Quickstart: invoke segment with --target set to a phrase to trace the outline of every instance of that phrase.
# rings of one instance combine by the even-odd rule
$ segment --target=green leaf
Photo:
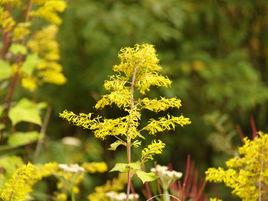
[[[127,172],[128,170],[128,163],[116,163],[115,166],[109,171],[112,172],[116,171],[123,172]]]
[[[34,142],[38,140],[39,140],[40,136],[41,136],[39,132],[35,131],[31,131],[33,132],[17,132],[13,134],[9,135],[8,140],[8,144],[13,147],[16,147],[26,145]]]
[[[137,162],[129,163],[128,166],[130,169],[136,170],[140,170],[141,168],[141,164],[138,160]]]
[[[8,79],[11,75],[12,73],[11,68],[8,62],[1,60],[0,61],[0,81],[6,79]]]
[[[40,108],[40,104],[37,104],[25,98],[23,98],[12,108],[10,109],[9,113],[9,117],[11,120],[13,125],[15,125],[18,123],[23,121],[32,123],[36,124],[41,125]]]
[[[110,170],[110,172],[117,171],[122,172],[126,172],[130,169],[136,171],[136,170],[140,170],[141,169],[141,165],[139,161],[138,162],[128,163],[116,163],[114,167]]]
[[[10,48],[10,52],[16,55],[19,54],[26,55],[27,54],[27,50],[25,46],[20,44],[12,44]]]
[[[23,72],[30,76],[30,74],[31,76],[33,72],[40,60],[37,54],[29,54],[26,59],[22,66],[22,68],[21,68]]]
[[[136,171],[136,173],[139,179],[141,179],[141,180],[143,183],[148,182],[150,182],[156,180],[158,177],[153,173],[152,172],[148,173],[145,172],[141,170],[137,170],[139,171]]]
[[[118,146],[123,145],[125,145],[124,142],[123,142],[119,140],[116,141],[109,146],[111,147],[107,150],[110,150],[115,151],[116,150]]]

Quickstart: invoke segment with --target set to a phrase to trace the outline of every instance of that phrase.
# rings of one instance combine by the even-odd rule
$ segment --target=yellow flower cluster
[[[127,175],[123,173],[119,174],[118,178],[116,178],[112,180],[108,180],[104,185],[95,187],[95,192],[92,193],[88,195],[88,200],[91,201],[109,201],[109,199],[106,194],[107,193],[111,191],[118,192],[124,189],[125,185],[127,182]]]
[[[113,91],[120,91],[126,88],[126,84],[128,83],[128,79],[125,77],[118,75],[114,76],[110,76],[110,79],[109,80],[105,80],[104,83],[104,87],[106,90]]]
[[[33,165],[30,163],[26,164],[28,165],[24,165],[17,169],[12,176],[5,184],[1,190],[0,188],[0,198],[4,201],[25,201],[28,196],[32,191],[33,187],[33,185],[44,177],[46,177],[52,175],[57,169],[57,164],[53,163],[49,163],[44,165],[38,166]]]
[[[140,45],[138,44],[133,48],[128,47],[121,49],[118,56],[120,60],[120,64],[113,67],[114,72],[124,73],[127,78],[131,78],[135,72],[136,76],[136,80],[135,85],[139,90],[141,94],[145,94],[146,91],[149,91],[151,86],[166,87],[170,86],[171,82],[168,78],[163,76],[158,73],[163,68],[159,64],[159,59],[157,58],[156,51],[153,45],[148,44],[144,44]]]
[[[4,186],[1,190],[0,198],[4,201],[24,201],[27,196],[32,190],[32,186],[40,179],[39,175],[34,173],[37,173],[37,169],[31,164],[27,164],[16,170],[12,177]]]
[[[163,149],[164,149],[165,145],[162,141],[158,140],[159,141],[154,140],[150,145],[142,150],[142,154],[141,161],[144,162],[148,161],[149,160],[153,160],[153,156],[157,154],[161,154]]]
[[[107,165],[103,162],[93,162],[91,163],[84,163],[81,167],[76,164],[67,165],[67,164],[48,163],[40,165],[34,165],[30,163],[26,165],[22,165],[17,169],[13,173],[11,177],[7,179],[3,186],[0,187],[0,199],[4,201],[25,201],[33,190],[33,186],[44,177],[55,176],[58,180],[57,185],[58,191],[54,193],[53,200],[58,201],[67,201],[68,195],[70,193],[76,194],[79,193],[79,185],[84,178],[85,172],[94,173],[99,172],[101,173],[107,171]],[[112,189],[116,190],[117,188],[122,189],[120,186],[123,182],[125,185],[125,177],[120,176],[117,180],[116,178],[112,183],[107,182],[105,189]],[[10,160],[15,159],[17,160],[17,158],[11,157]],[[97,189],[101,190],[101,187]],[[110,188],[108,187],[110,184]]]
[[[109,94],[105,95],[96,103],[95,108],[100,109],[100,108],[104,108],[105,106],[115,104],[119,107],[121,107],[125,108],[130,106],[130,102],[131,94],[129,88],[125,87],[123,89],[114,91]]]
[[[153,45],[147,44],[141,44],[143,45],[136,44],[134,48],[129,47],[123,48],[120,51],[118,55],[119,58],[121,63],[119,65],[115,65],[113,69],[116,72],[120,72],[124,73],[127,77],[131,77],[132,76],[135,69],[135,68],[139,68],[139,74],[143,74],[147,72],[153,72],[151,73],[157,72],[161,70],[161,68],[159,65],[159,60],[156,55],[156,51]]]
[[[19,24],[18,22],[14,29],[12,33],[12,38],[14,42],[21,41],[27,37],[30,33],[31,32],[30,29],[31,23],[29,22],[20,22]]]
[[[268,193],[267,186],[268,188],[268,134],[259,133],[258,137],[251,141],[245,137],[244,141],[244,145],[239,148],[239,156],[233,158],[227,161],[226,165],[228,169],[224,170],[223,168],[209,168],[206,172],[206,179],[209,181],[218,183],[220,182],[224,182],[226,186],[227,186],[233,189],[232,193],[238,196],[245,201],[254,201],[261,198],[267,197]]]
[[[10,4],[13,5],[17,5],[21,4],[21,0],[0,0],[0,5]]]
[[[221,199],[217,198],[210,198],[209,201],[223,201]]]
[[[61,113],[60,114],[60,118],[61,117],[74,124],[74,125],[93,130],[95,137],[103,140],[108,136],[114,136],[121,135],[125,136],[128,130],[131,130],[131,134],[132,138],[134,138],[139,135],[139,133],[137,129],[136,129],[138,125],[138,119],[140,118],[140,114],[136,112],[132,112],[128,115],[123,117],[121,117],[114,119],[105,119],[101,120],[101,117],[97,117],[93,119],[91,119],[92,114],[91,113],[87,114],[81,113],[77,115],[70,111],[65,110]],[[133,126],[135,127],[129,127],[129,124],[130,120]]]
[[[66,2],[63,0],[33,0],[33,2],[40,6],[38,9],[31,11],[30,15],[34,17],[34,16],[42,18],[53,24],[59,25],[62,22],[60,16],[59,18],[58,13],[60,13],[64,11],[66,7]]]
[[[176,98],[171,98],[169,99],[161,97],[161,99],[159,100],[155,99],[151,99],[145,98],[141,100],[140,99],[140,103],[144,109],[147,109],[151,111],[156,112],[164,111],[170,108],[175,108],[179,109],[181,106],[181,100]]]
[[[0,29],[4,30],[2,31],[4,32],[8,32],[12,30],[16,23],[15,21],[7,10],[3,9],[5,8],[1,6],[0,9]]]
[[[58,30],[57,26],[53,25],[48,25],[50,26],[45,27],[36,33],[27,44],[27,47],[33,52],[38,54],[39,58],[37,66],[38,71],[37,73],[37,77],[38,77],[44,82],[56,84],[64,84],[66,81],[66,79],[62,73],[62,66],[58,63],[59,57],[59,49],[57,41],[56,40],[55,41]]]
[[[12,57],[3,57],[9,60],[10,66],[18,66],[17,71],[20,73],[21,83],[23,87],[31,91],[35,90],[39,84],[46,83],[58,84],[59,85],[63,84],[67,81],[62,72],[62,67],[59,63],[59,48],[56,39],[56,35],[58,31],[58,26],[61,22],[61,19],[58,14],[64,11],[66,7],[66,3],[65,0],[33,0],[26,4],[26,3],[20,0],[0,0],[0,29],[3,30],[3,33],[7,33],[5,40],[10,41],[10,48],[6,48],[4,54],[10,53]],[[35,21],[37,17],[43,18],[50,23],[41,29],[40,29],[32,26],[32,21]],[[23,47],[26,50],[22,52],[14,48],[14,45]],[[22,16],[18,22],[15,21],[16,17],[14,16]],[[22,11],[21,7],[28,9]],[[13,57],[17,57],[20,59],[14,59]]]
[[[87,172],[92,173],[98,173],[96,172],[101,173],[106,172],[108,169],[107,165],[105,164],[107,163],[101,162],[92,162],[88,163],[84,163],[82,166]]]
[[[186,118],[182,115],[178,117],[170,115],[167,115],[167,117],[160,117],[158,120],[152,119],[149,121],[149,123],[142,129],[147,131],[151,134],[155,134],[159,132],[162,132],[168,130],[174,130],[176,126],[177,125],[184,126],[190,124],[191,122],[189,118]]]
[[[169,86],[171,81],[159,74],[161,67],[154,48],[153,45],[147,44],[140,45],[137,45],[133,48],[123,48],[119,53],[120,64],[113,67],[113,69],[117,74],[113,76],[110,76],[109,80],[105,81],[104,84],[105,89],[109,91],[109,93],[105,95],[96,103],[95,108],[100,109],[114,104],[126,111],[128,115],[114,119],[105,119],[98,116],[95,118],[91,118],[92,114],[83,114],[75,115],[73,112],[65,111],[60,114],[61,117],[76,125],[84,128],[93,130],[96,137],[104,140],[108,136],[116,136],[120,135],[126,138],[135,139],[137,136],[143,138],[138,128],[140,124],[141,110],[146,109],[156,112],[164,111],[170,108],[175,108],[179,109],[181,106],[181,100],[174,98],[168,98],[154,99],[144,98],[135,100],[135,96],[138,95],[142,96],[149,90],[151,86]],[[167,117],[163,117],[158,120],[151,120],[147,126],[142,129],[142,131],[147,131],[151,134],[164,131],[174,129],[177,124],[182,126],[190,124],[190,120],[182,115],[178,117],[168,115]]]

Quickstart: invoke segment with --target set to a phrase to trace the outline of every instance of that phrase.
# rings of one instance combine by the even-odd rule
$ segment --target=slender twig
[[[40,137],[37,143],[36,150],[35,148],[34,159],[33,159],[35,162],[41,150],[43,142],[44,142],[44,137],[45,139],[46,132],[49,122],[49,121],[51,114],[52,108],[50,107],[48,107],[44,120],[44,122],[41,128],[40,133]]]
[[[250,117],[250,122],[252,133],[252,138],[253,140],[256,136],[257,138],[257,130],[255,122],[254,117],[252,114]]]

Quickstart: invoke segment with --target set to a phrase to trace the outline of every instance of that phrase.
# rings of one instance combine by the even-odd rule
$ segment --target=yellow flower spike
[[[32,164],[28,164],[24,166],[23,166],[16,171],[13,175],[11,179],[6,183],[1,191],[0,198],[4,201],[24,201],[26,197],[32,190],[32,185],[40,178],[37,176],[32,176],[36,174],[36,169]]]
[[[67,201],[67,195],[64,193],[56,193],[54,197],[53,198],[54,201]]]
[[[165,145],[162,141],[158,140],[159,141],[154,140],[149,146],[148,144],[148,147],[143,149],[142,151],[142,155],[141,160],[143,163],[149,160],[153,160],[153,156],[157,154],[161,154],[163,149],[164,149]]]
[[[36,90],[37,86],[37,80],[35,78],[31,77],[25,77],[23,78],[22,79],[22,86],[26,89],[27,89],[32,92]]]
[[[7,32],[12,30],[16,23],[14,19],[12,17],[10,13],[2,7],[0,7],[0,29],[3,29],[3,32]]]
[[[40,82],[44,82],[49,83],[60,85],[64,84],[66,81],[66,79],[62,72],[62,67],[58,62],[60,56],[59,55],[59,46],[56,40],[56,35],[58,31],[58,30],[57,26],[53,25],[48,25],[50,26],[45,27],[36,33],[32,38],[27,44],[27,47],[33,52],[38,54],[38,59],[39,57],[38,63],[36,67],[36,76],[39,78]]]
[[[38,4],[41,6],[36,10],[31,11],[30,15],[42,18],[51,23],[57,25],[61,24],[61,18],[57,15],[62,12],[66,9],[66,2],[63,0],[45,0],[47,1],[39,0],[34,0],[33,2]]]
[[[250,201],[256,200],[260,197],[264,197],[268,195],[268,190],[262,187],[267,185],[268,176],[267,172],[268,164],[268,134],[260,133],[259,132],[259,136],[253,140],[250,140],[247,138],[244,139],[244,145],[238,149],[239,156],[229,159],[226,163],[227,169],[219,168],[209,168],[206,172],[206,180],[218,183],[223,182],[227,186],[233,189],[232,193],[240,197],[244,201]],[[259,190],[261,187],[261,191]]]
[[[25,39],[30,33],[30,32],[29,28],[31,24],[28,22],[26,23],[18,23],[14,29],[12,33],[12,37],[13,41],[16,41]]]

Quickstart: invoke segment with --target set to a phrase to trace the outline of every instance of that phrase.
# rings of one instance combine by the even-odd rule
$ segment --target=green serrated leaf
[[[111,147],[107,150],[110,150],[115,151],[116,150],[118,146],[123,145],[124,145],[124,142],[123,142],[119,140],[116,141],[109,146]]]
[[[13,146],[11,147],[16,147],[26,145],[34,142],[38,140],[39,140],[40,136],[41,136],[39,132],[35,131],[31,131],[33,132],[17,132],[13,134],[9,135],[8,140],[8,145]]]
[[[26,55],[27,53],[27,49],[24,45],[18,44],[12,44],[9,50],[10,50],[10,52],[16,55],[19,54]]]
[[[115,166],[109,171],[112,172],[116,171],[123,172],[127,172],[128,170],[128,163],[116,163]]]
[[[136,171],[136,173],[139,179],[141,179],[141,180],[143,183],[148,182],[150,182],[156,180],[158,177],[153,173],[152,172],[148,173],[145,172],[141,170],[137,170],[139,171]]]
[[[12,108],[10,109],[9,113],[9,117],[11,120],[13,125],[15,125],[20,122],[25,121],[23,122],[28,122],[36,124],[41,125],[40,109],[38,105],[38,104],[35,103],[25,98],[23,98]]]
[[[26,58],[26,59],[22,66],[21,70],[29,76],[31,76],[38,63],[40,62],[40,59],[37,54],[29,54]]]
[[[12,73],[11,68],[8,62],[1,60],[0,61],[0,81],[6,79],[8,79],[11,75]]]

